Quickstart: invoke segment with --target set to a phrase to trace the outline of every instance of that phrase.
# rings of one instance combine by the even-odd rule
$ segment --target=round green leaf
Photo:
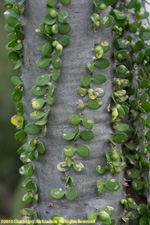
[[[46,14],[48,15],[45,15],[43,20],[44,22],[45,23],[49,25],[53,25],[56,21],[56,18],[53,18],[49,15],[51,14]]]
[[[35,85],[37,86],[33,86],[31,90],[32,94],[36,96],[41,96],[45,94],[46,92],[47,87],[43,86]]]
[[[149,221],[147,217],[141,217],[140,220],[139,225],[149,225]]]
[[[103,165],[98,165],[96,169],[97,172],[101,175],[103,175],[107,170],[107,168]]]
[[[62,136],[64,139],[70,141],[68,140],[73,140],[75,136],[75,133],[71,133],[67,132],[69,133],[64,133]]]
[[[59,33],[64,34],[66,34],[70,32],[71,28],[70,24],[66,22],[64,23],[62,23],[58,25],[58,29]]]
[[[109,15],[104,15],[106,16],[100,16],[100,24],[104,25],[106,28],[107,28],[113,25],[114,21],[114,18],[113,17]]]
[[[53,51],[53,47],[51,43],[48,43],[44,44],[42,48],[42,52],[44,55],[45,56],[49,56]]]
[[[49,84],[50,79],[50,75],[48,74],[43,74],[39,76],[36,80],[37,84],[41,86],[43,86],[47,84],[48,82]]]
[[[19,131],[15,133],[14,137],[16,141],[23,141],[27,136],[27,134],[23,131]]]
[[[105,75],[103,74],[96,74],[96,76],[95,74],[91,80],[95,83],[98,84],[102,84],[106,82],[107,79]]]
[[[24,129],[25,132],[30,135],[34,135],[40,133],[40,127],[35,125],[34,123],[30,123],[26,125]]]
[[[58,20],[60,23],[64,23],[68,16],[68,13],[65,11],[60,11],[58,14]]]
[[[86,157],[90,155],[90,149],[87,147],[89,146],[81,145],[77,148],[77,152],[79,156],[80,155],[82,157]]]
[[[38,59],[36,62],[37,66],[41,69],[48,67],[50,64],[51,59],[49,57],[43,56],[39,58]]]
[[[112,139],[115,143],[120,144],[121,144],[127,141],[128,140],[128,136],[124,133],[115,133],[117,134],[113,135]]]
[[[69,43],[69,37],[64,35],[62,36],[60,35],[57,39],[58,42],[64,47],[66,47]]]
[[[52,65],[53,65],[55,69],[60,69],[61,67],[61,60],[58,56],[54,56],[52,59]]]
[[[144,184],[141,180],[134,180],[132,183],[135,190],[139,190],[138,191],[142,189]]]
[[[142,105],[142,107],[146,112],[150,112],[150,103],[148,102],[144,102]]]
[[[106,189],[112,191],[116,191],[120,189],[120,182],[118,180],[114,179],[110,179],[106,181],[105,184]]]
[[[89,100],[87,103],[88,108],[95,110],[101,107],[102,103],[101,99],[96,99],[92,100]]]
[[[50,193],[50,195],[53,199],[58,200],[63,198],[65,194],[65,192],[60,188],[56,188],[58,189],[53,189]]]
[[[123,132],[127,131],[129,129],[129,125],[122,123],[117,123],[113,125],[113,128],[118,131]]]
[[[84,117],[82,121],[83,126],[88,129],[92,129],[94,124],[94,119],[91,117]]]
[[[93,221],[92,220],[96,221],[98,216],[95,212],[90,212],[87,217],[89,221]]]
[[[74,150],[76,149],[71,146],[67,146],[63,149],[63,153],[65,157],[70,157],[74,156],[76,150]]]
[[[29,208],[23,208],[25,209],[21,209],[20,212],[21,216],[25,216],[30,217],[34,215],[34,211]]]
[[[87,75],[83,76],[82,75],[81,80],[82,86],[85,87],[89,86],[91,82],[91,78],[90,80],[89,76],[85,76]]]
[[[74,189],[68,189],[65,194],[65,195],[67,199],[73,201],[71,200],[75,200],[77,195],[77,191]]]
[[[94,65],[98,68],[100,69],[104,69],[108,67],[109,67],[110,63],[110,60],[107,58],[103,58],[99,59],[95,60],[95,61]]]
[[[81,119],[79,115],[75,114],[71,116],[70,119],[70,124],[73,125],[78,125],[80,123]]]
[[[60,2],[64,5],[69,5],[71,2],[71,0],[60,0]]]
[[[128,176],[132,178],[138,178],[139,177],[141,173],[140,170],[134,169],[128,169],[127,172]]]
[[[74,162],[73,165],[73,169],[77,172],[82,172],[84,168],[84,165],[82,163],[78,162]]]
[[[60,75],[60,70],[57,70],[57,69],[53,71],[52,74],[52,79],[53,81],[57,81],[59,79]]]
[[[86,140],[90,140],[94,138],[94,135],[92,131],[88,131],[85,130],[81,131],[80,135],[81,139]]]
[[[31,113],[30,116],[32,119],[41,119],[44,115],[44,113],[39,111],[35,111]]]
[[[110,216],[114,213],[114,208],[110,206],[106,206],[108,207],[104,207],[99,211],[106,211],[104,212],[108,213],[109,217]]]
[[[58,0],[47,0],[47,2],[49,6],[53,6],[57,4],[58,2]]]

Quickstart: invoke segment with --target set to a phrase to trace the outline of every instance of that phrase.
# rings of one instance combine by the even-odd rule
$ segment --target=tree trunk
[[[52,215],[57,213],[66,218],[66,219],[85,220],[88,213],[93,211],[98,212],[97,210],[109,205],[115,208],[116,225],[121,225],[121,216],[123,216],[123,208],[119,202],[124,196],[124,190],[122,185],[124,178],[123,172],[118,175],[113,176],[119,180],[121,184],[121,188],[116,192],[104,190],[101,195],[98,194],[96,186],[97,181],[101,179],[105,180],[104,176],[97,175],[96,168],[98,164],[106,164],[105,153],[109,150],[110,146],[108,141],[111,136],[112,131],[109,123],[111,119],[110,115],[107,111],[107,107],[110,102],[110,97],[113,92],[112,87],[114,76],[113,48],[105,56],[111,59],[111,66],[99,72],[106,74],[107,78],[107,82],[102,85],[106,93],[103,99],[103,106],[97,110],[91,110],[86,108],[82,111],[78,111],[76,103],[79,98],[76,90],[80,83],[81,75],[87,75],[86,63],[94,57],[93,50],[95,42],[106,41],[112,43],[113,39],[111,28],[101,28],[95,33],[90,17],[94,12],[92,0],[73,0],[70,6],[65,7],[60,4],[60,10],[66,10],[69,16],[68,21],[71,25],[72,29],[69,34],[70,40],[70,44],[65,48],[61,57],[62,61],[61,75],[59,80],[56,84],[55,95],[55,103],[51,108],[50,115],[48,121],[48,132],[46,138],[39,137],[43,142],[46,148],[46,154],[40,157],[39,162],[34,162],[34,166],[35,170],[33,178],[37,184],[39,191],[40,200],[36,207],[40,219],[50,219]],[[84,171],[80,174],[71,170],[68,174],[74,178],[74,187],[77,191],[77,198],[73,202],[66,199],[60,200],[53,200],[50,196],[50,191],[55,188],[60,188],[64,189],[65,185],[62,179],[66,175],[57,170],[57,163],[65,160],[62,151],[65,146],[74,144],[70,143],[62,138],[63,132],[74,132],[75,128],[69,124],[69,117],[74,114],[82,115],[83,116],[92,116],[95,121],[93,131],[95,135],[94,139],[86,142],[81,140],[77,141],[77,145],[86,144],[91,148],[91,155],[85,159],[75,155],[75,160],[79,160],[83,163],[85,167]],[[35,62],[40,55],[36,48],[39,45],[43,44],[44,40],[34,34],[34,30],[42,23],[43,18],[46,13],[46,1],[42,0],[26,1],[25,8],[26,8],[23,21],[25,38],[24,43],[24,64],[22,69],[23,73],[22,80],[23,78],[25,101],[24,99],[26,117],[28,122],[32,122],[28,115],[33,111],[29,103],[33,97],[30,89],[36,84],[36,78],[43,72],[49,73],[49,69],[43,71],[38,68]],[[113,175],[107,174],[106,179],[111,178]],[[49,208],[48,204],[53,202],[53,207]],[[105,14],[110,10],[109,6]],[[96,70],[95,69],[94,74],[100,71]]]

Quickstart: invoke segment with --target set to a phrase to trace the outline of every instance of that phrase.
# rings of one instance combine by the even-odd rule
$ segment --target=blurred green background
[[[21,165],[21,163],[19,159],[19,155],[17,155],[17,150],[21,143],[14,141],[14,135],[16,128],[10,123],[10,119],[15,113],[15,105],[11,97],[13,90],[13,86],[10,82],[10,77],[17,74],[19,72],[14,71],[12,61],[11,63],[7,56],[8,53],[4,46],[7,44],[7,34],[4,30],[5,23],[5,19],[3,17],[3,13],[5,9],[3,7],[3,0],[0,0],[0,33],[1,31],[0,38],[0,144],[1,148],[0,153],[0,219],[16,218],[20,218],[19,211],[23,206],[22,200],[21,199],[23,195],[24,191],[21,187],[21,183],[22,177],[19,175],[18,170]]]

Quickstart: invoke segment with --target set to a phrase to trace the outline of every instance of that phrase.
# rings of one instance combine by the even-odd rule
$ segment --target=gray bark
[[[66,7],[60,4],[60,9],[67,11],[69,16],[68,21],[71,25],[72,29],[69,34],[70,40],[70,44],[63,50],[62,61],[61,76],[59,80],[56,84],[55,94],[56,102],[51,108],[48,124],[48,133],[46,138],[40,137],[46,148],[46,154],[40,157],[39,162],[34,162],[35,171],[33,178],[38,185],[40,200],[36,207],[40,219],[50,219],[52,215],[58,213],[68,219],[78,219],[82,220],[86,219],[88,213],[109,205],[115,207],[115,217],[117,220],[117,225],[121,225],[121,216],[123,216],[123,208],[119,202],[124,196],[124,190],[122,185],[124,177],[123,173],[113,176],[106,173],[106,178],[116,178],[120,180],[121,188],[116,192],[111,192],[104,189],[101,195],[98,194],[96,186],[97,181],[104,178],[96,173],[96,166],[99,164],[106,164],[105,153],[109,151],[110,145],[108,141],[111,136],[112,131],[109,122],[112,119],[106,109],[110,101],[110,97],[113,91],[112,83],[114,78],[114,64],[112,55],[113,49],[104,55],[111,58],[111,66],[104,70],[95,70],[94,73],[100,72],[106,74],[108,81],[102,86],[107,94],[103,98],[103,104],[101,108],[93,111],[86,108],[82,111],[77,110],[76,102],[79,98],[76,93],[76,89],[80,84],[81,75],[87,75],[88,73],[86,66],[87,61],[92,59],[93,55],[92,50],[94,46],[94,42],[108,41],[112,44],[113,39],[111,29],[102,28],[95,33],[93,27],[90,17],[94,11],[92,0],[73,0],[71,5]],[[62,179],[65,175],[57,170],[57,163],[65,160],[62,151],[65,146],[75,144],[63,140],[62,135],[65,132],[73,131],[76,129],[69,124],[69,117],[75,113],[80,114],[83,112],[83,116],[92,116],[96,122],[93,131],[96,137],[91,141],[83,141],[79,140],[76,144],[87,144],[91,149],[91,155],[83,159],[75,154],[75,160],[81,161],[85,166],[84,172],[80,174],[71,170],[68,174],[74,178],[74,188],[79,192],[75,201],[69,201],[66,199],[56,201],[50,198],[50,191],[55,188],[60,188],[64,189],[65,185]],[[46,13],[46,1],[42,0],[30,1],[26,1],[24,19],[24,31],[25,35],[24,46],[24,57],[23,76],[25,100],[25,112],[28,123],[32,121],[28,115],[33,111],[29,103],[34,96],[31,95],[30,90],[36,83],[36,78],[43,72],[49,72],[49,70],[41,70],[37,68],[35,62],[41,54],[36,49],[37,46],[43,43],[42,39],[34,34],[34,31],[42,21],[43,17]],[[48,208],[49,202],[53,203],[53,208]]]

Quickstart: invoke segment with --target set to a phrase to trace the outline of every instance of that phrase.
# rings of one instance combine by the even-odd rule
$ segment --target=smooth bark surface
[[[110,28],[101,28],[95,33],[93,27],[90,17],[94,12],[93,5],[93,1],[89,0],[72,0],[71,6],[64,6],[60,5],[60,10],[66,10],[69,16],[68,21],[71,25],[72,29],[69,34],[70,40],[70,44],[65,48],[61,57],[62,61],[61,75],[59,80],[56,84],[55,95],[56,102],[51,108],[50,115],[48,121],[48,132],[46,138],[39,137],[44,143],[46,150],[46,154],[40,157],[39,162],[34,163],[35,170],[33,179],[37,182],[40,198],[36,208],[40,219],[50,219],[52,215],[58,213],[67,219],[75,219],[85,220],[88,213],[93,211],[98,212],[96,209],[100,209],[105,206],[109,205],[115,207],[115,216],[111,216],[117,219],[117,225],[121,225],[121,217],[123,214],[123,208],[119,202],[124,196],[124,190],[122,184],[124,179],[123,173],[114,176],[106,173],[106,179],[111,178],[115,178],[120,181],[121,187],[118,191],[112,192],[104,189],[101,195],[98,194],[96,186],[97,181],[101,179],[105,181],[104,176],[98,175],[96,168],[98,164],[106,164],[105,153],[110,150],[109,140],[112,131],[109,123],[111,119],[110,115],[107,111],[107,107],[111,100],[112,86],[114,75],[113,49],[103,55],[111,59],[111,66],[104,70],[95,69],[94,74],[98,72],[106,74],[108,80],[104,85],[98,86],[104,88],[106,93],[102,100],[103,104],[101,108],[97,110],[90,110],[86,107],[83,111],[79,111],[76,104],[77,100],[81,99],[77,94],[76,90],[80,83],[81,75],[89,75],[86,66],[87,61],[92,59],[94,55],[92,50],[94,46],[94,42],[109,41],[112,47],[113,36]],[[70,142],[63,140],[62,135],[65,132],[75,131],[76,127],[69,125],[69,117],[76,113],[85,116],[93,116],[95,123],[93,130],[95,137],[92,141],[77,141],[77,145],[84,144],[88,145],[91,149],[91,155],[86,158],[82,158],[75,154],[75,160],[83,163],[85,167],[84,171],[81,173],[74,172],[71,168],[69,175],[73,177],[74,181],[74,188],[79,192],[75,201],[70,201],[66,199],[55,201],[50,196],[50,191],[55,188],[65,188],[65,182],[61,180],[66,176],[57,170],[57,163],[65,160],[62,150],[66,146],[70,145],[75,146],[75,142]],[[29,90],[36,84],[36,78],[43,72],[49,73],[49,69],[45,70],[38,69],[35,62],[41,55],[36,49],[37,46],[45,42],[42,38],[35,36],[34,31],[42,21],[46,11],[46,0],[41,0],[31,1],[27,0],[25,6],[26,10],[24,16],[24,31],[25,35],[24,46],[24,56],[23,77],[24,86],[26,118],[31,122],[29,115],[33,110],[30,104],[31,99],[34,98]],[[49,208],[48,204],[53,202],[53,207]],[[105,9],[105,14],[108,12]]]

